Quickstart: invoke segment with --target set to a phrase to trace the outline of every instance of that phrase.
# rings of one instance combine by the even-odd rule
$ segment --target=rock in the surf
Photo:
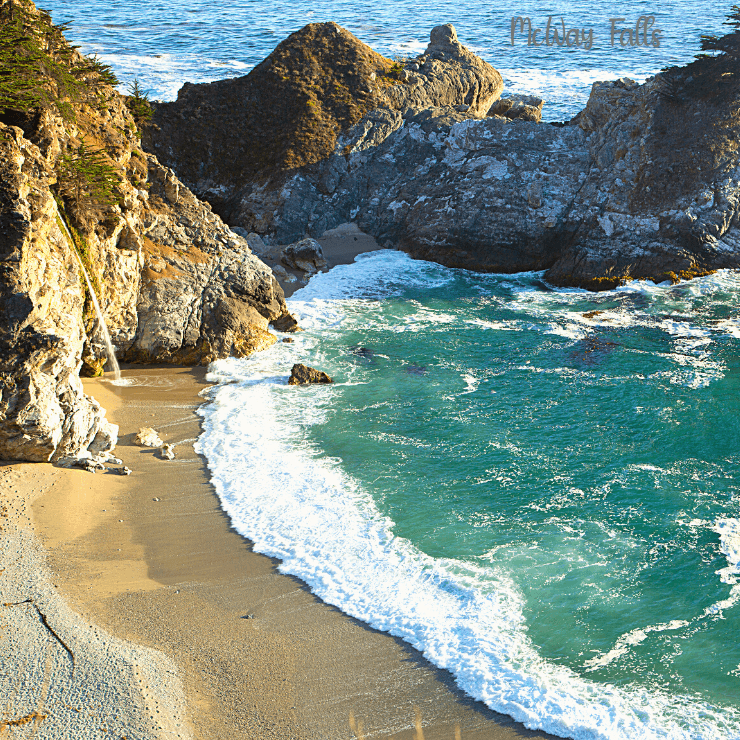
[[[288,381],[288,385],[321,384],[326,384],[333,383],[333,379],[326,373],[306,365],[297,363],[293,365],[290,377]]]

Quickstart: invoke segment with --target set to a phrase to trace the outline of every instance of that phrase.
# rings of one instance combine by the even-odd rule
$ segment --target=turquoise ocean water
[[[306,332],[251,359],[221,361],[211,368],[218,385],[203,410],[205,432],[199,441],[225,509],[236,528],[329,603],[416,646],[434,663],[451,671],[465,691],[497,710],[566,738],[740,739],[740,525],[738,427],[740,368],[740,276],[730,271],[674,286],[638,283],[607,293],[551,289],[539,274],[479,275],[414,260],[383,250],[315,278],[289,301]],[[552,119],[570,118],[585,101],[592,81],[628,75],[640,80],[670,63],[688,61],[698,50],[698,34],[720,30],[726,8],[713,2],[613,5],[603,2],[535,3],[492,9],[489,4],[385,2],[331,2],[270,4],[243,0],[223,5],[192,0],[141,4],[94,0],[85,6],[55,0],[47,4],[57,21],[74,18],[70,37],[114,66],[124,84],[135,76],[159,98],[173,98],[181,83],[245,73],[290,32],[311,20],[336,20],[385,54],[421,52],[433,24],[452,20],[462,40],[503,71],[509,91],[545,94]],[[512,15],[546,20],[548,13],[602,33],[603,43],[589,52],[552,49],[537,56],[508,42]],[[666,34],[660,50],[610,49],[607,19],[654,12]],[[294,361],[321,367],[337,379],[333,387],[287,387],[287,372]]]

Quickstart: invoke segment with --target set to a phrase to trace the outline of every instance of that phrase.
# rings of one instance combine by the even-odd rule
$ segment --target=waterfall
[[[108,329],[103,316],[98,300],[87,271],[81,258],[78,252],[73,238],[63,218],[60,217],[59,221],[62,225],[83,272],[93,304],[99,327],[104,339],[108,360],[114,376],[114,381],[119,381],[121,377],[120,370],[115,354],[113,346]]]

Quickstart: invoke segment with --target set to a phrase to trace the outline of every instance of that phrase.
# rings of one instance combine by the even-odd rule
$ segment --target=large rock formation
[[[452,266],[484,271],[547,270],[547,279],[555,284],[607,289],[633,278],[676,279],[740,264],[740,245],[737,218],[740,125],[736,113],[740,87],[733,72],[734,59],[702,59],[685,68],[668,70],[641,86],[627,79],[595,84],[585,110],[566,125],[540,124],[540,101],[519,99],[491,104],[501,90],[490,68],[460,46],[451,25],[434,28],[426,54],[396,67],[399,83],[369,92],[361,119],[345,118],[310,160],[285,162],[280,177],[267,177],[253,168],[251,176],[222,178],[216,144],[222,138],[222,124],[210,130],[198,119],[218,103],[221,121],[226,119],[228,85],[249,87],[248,80],[187,87],[176,103],[157,108],[151,145],[234,225],[260,234],[266,242],[284,244],[352,221],[384,245]],[[311,49],[319,35],[313,26],[290,37],[292,46]],[[282,125],[283,115],[267,106],[261,125]],[[231,130],[244,134],[243,149],[254,143],[233,112]],[[186,144],[193,135],[200,146]],[[170,138],[181,142],[168,149]]]
[[[83,393],[79,372],[98,373],[107,358],[83,269],[88,273],[119,356],[139,362],[202,363],[230,355],[243,356],[270,345],[276,338],[266,330],[269,322],[277,319],[285,329],[295,325],[270,269],[252,254],[245,239],[234,233],[152,156],[143,155],[130,103],[113,89],[114,77],[103,65],[72,50],[46,13],[37,10],[29,0],[0,0],[4,86],[0,94],[0,459],[55,460],[111,450],[116,434],[99,405]]]
[[[170,170],[163,167],[150,154],[148,162],[150,188],[146,208],[142,210],[140,232],[143,238],[143,271],[138,294],[136,334],[122,355],[127,361],[187,364],[206,364],[212,360],[231,355],[241,357],[266,348],[277,340],[267,329],[269,323],[288,316],[282,291],[269,268],[252,253],[245,239],[231,231],[211,209],[183,186]]]
[[[85,293],[73,248],[58,224],[57,207],[48,186],[53,174],[38,148],[23,138],[21,130],[0,124],[0,175],[2,206],[0,223],[0,458],[42,460],[72,455],[89,448],[98,435],[110,437],[114,444],[115,432],[105,420],[105,413],[96,402],[83,393],[79,370],[85,335],[82,319]]]
[[[175,102],[157,105],[152,125],[145,129],[144,145],[167,165],[199,196],[207,199],[222,216],[251,230],[266,231],[260,226],[231,215],[254,186],[278,191],[287,174],[323,161],[341,146],[342,136],[369,113],[378,109],[391,111],[459,104],[473,115],[484,116],[503,88],[502,76],[492,67],[460,45],[453,26],[437,26],[424,56],[403,63],[387,60],[335,23],[310,24],[283,41],[265,60],[244,77],[203,84],[184,84]],[[397,119],[390,114],[391,128]]]

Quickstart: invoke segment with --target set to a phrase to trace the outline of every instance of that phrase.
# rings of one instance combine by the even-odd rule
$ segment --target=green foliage
[[[84,63],[73,68],[73,73],[79,77],[93,75],[98,81],[111,86],[115,86],[119,84],[119,80],[115,75],[111,67],[103,62],[98,58],[97,54],[83,57]]]
[[[138,79],[135,79],[128,87],[129,94],[126,98],[126,104],[136,123],[139,127],[151,119],[153,112],[149,99],[148,94],[140,85]]]
[[[0,27],[0,108],[3,112],[9,108],[16,110],[24,111],[40,106],[47,96],[44,90],[39,87],[38,79],[44,59],[44,55],[33,38],[26,33],[22,21],[20,19],[13,21],[4,21]]]
[[[69,100],[86,100],[102,84],[116,85],[117,81],[111,69],[95,57],[81,57],[65,39],[63,33],[68,24],[55,25],[46,11],[35,11],[29,0],[6,0],[0,7],[0,114],[10,110],[24,112],[44,106],[55,106],[63,117],[69,118],[73,115]]]
[[[89,150],[83,141],[77,148],[62,156],[58,168],[58,192],[70,201],[78,212],[115,204],[119,202],[117,187],[120,183],[119,173],[102,150]]]

